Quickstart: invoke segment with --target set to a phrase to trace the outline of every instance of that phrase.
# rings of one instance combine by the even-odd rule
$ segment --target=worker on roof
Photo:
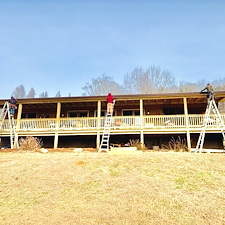
[[[201,90],[201,93],[206,93],[206,95],[208,103],[211,102],[209,101],[214,99],[214,95],[212,86],[208,83],[205,88]]]
[[[17,109],[16,103],[17,105],[17,100],[12,96],[10,100],[9,101],[9,108],[10,114],[13,118],[14,117],[15,111],[15,109]]]

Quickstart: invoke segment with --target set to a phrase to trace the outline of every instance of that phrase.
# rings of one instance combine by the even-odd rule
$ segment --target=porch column
[[[22,104],[20,103],[18,107],[17,118],[16,123],[17,121],[16,126],[16,132],[15,139],[15,143],[18,143],[18,132],[20,129],[20,123],[22,112]]]
[[[184,106],[185,119],[186,125],[186,129],[187,141],[187,145],[189,152],[191,149],[191,142],[190,138],[189,125],[188,111],[187,102],[187,98],[183,98]]]
[[[60,126],[60,120],[61,108],[61,104],[59,101],[57,104],[56,120],[56,130],[57,132]],[[58,132],[55,133],[54,142],[54,149],[58,148]]]
[[[140,141],[142,145],[143,148],[144,145],[144,134],[143,129],[140,134]]]
[[[16,130],[18,131],[20,128],[20,123],[22,112],[22,104],[20,103],[18,107],[17,117],[17,121]]]
[[[57,104],[57,109],[56,116],[58,122],[60,118],[61,108],[61,104],[59,101]]]
[[[97,126],[99,130],[100,128],[100,126],[101,122],[100,124],[101,112],[101,101],[98,101],[97,104]]]
[[[97,130],[96,143],[96,148],[99,149],[100,145],[100,133],[101,119],[101,101],[98,101],[97,104],[97,128],[98,132]]]
[[[56,132],[54,138],[54,149],[58,148],[58,132]]]
[[[140,114],[141,124],[141,128],[143,128],[143,99],[140,99]]]
[[[97,151],[99,149],[100,145],[100,132],[98,130],[96,140],[96,145]]]
[[[141,129],[142,129],[140,133],[140,141],[143,147],[144,143],[144,138],[143,123],[143,99],[140,99],[140,116],[141,122],[140,126],[141,124]]]

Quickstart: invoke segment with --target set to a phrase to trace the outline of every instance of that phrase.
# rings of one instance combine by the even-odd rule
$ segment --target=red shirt
[[[107,99],[107,103],[113,103],[114,97],[111,95],[109,95],[105,98]]]

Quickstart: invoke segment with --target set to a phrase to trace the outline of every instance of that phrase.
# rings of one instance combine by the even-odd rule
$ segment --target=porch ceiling
[[[175,98],[171,99],[144,99],[143,101],[143,105],[183,105],[183,98]],[[97,101],[92,101],[90,102],[65,102],[61,103],[61,107],[64,108],[64,107],[68,108],[73,107],[93,107],[97,108]],[[42,103],[34,104],[30,103],[28,104],[23,104],[24,109],[25,108],[55,108],[57,107],[57,103]],[[117,106],[122,106],[126,105],[128,106],[137,105],[135,106],[140,105],[140,100],[117,100],[116,103]],[[206,104],[207,100],[206,98],[201,98],[198,97],[194,98],[187,98],[188,105],[189,104]],[[102,106],[106,106],[106,103],[107,102],[103,101],[101,102]],[[224,98],[216,98],[217,103],[218,102]]]

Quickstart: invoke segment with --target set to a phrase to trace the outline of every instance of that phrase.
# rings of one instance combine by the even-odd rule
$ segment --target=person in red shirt
[[[107,103],[107,114],[112,114],[113,112],[113,107],[114,97],[110,94],[112,93],[108,93],[108,96],[106,97]]]

